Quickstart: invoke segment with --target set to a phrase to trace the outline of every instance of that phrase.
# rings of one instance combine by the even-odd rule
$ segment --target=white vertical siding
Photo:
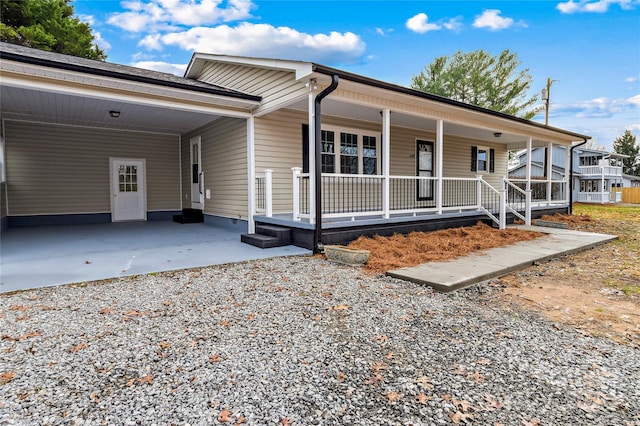
[[[182,194],[186,205],[190,205],[190,195],[191,171],[189,147],[191,138],[200,136],[202,145],[202,170],[204,174],[205,190],[210,189],[211,199],[205,199],[204,213],[213,215],[232,218],[247,219],[248,199],[247,168],[247,125],[245,119],[227,118],[219,118],[208,125],[195,131],[182,136]]]
[[[176,210],[180,209],[179,186],[179,162],[178,158],[179,138],[175,135],[156,134],[11,121],[5,123],[7,171],[8,215],[95,213],[110,212],[110,157],[146,159],[147,187],[147,211]]]

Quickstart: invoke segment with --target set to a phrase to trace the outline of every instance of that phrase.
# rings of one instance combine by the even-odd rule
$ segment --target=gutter
[[[483,108],[475,105],[462,102],[403,86],[344,71],[319,64],[312,63],[313,71],[327,75],[335,75],[345,80],[381,89],[403,94],[444,104],[496,117],[546,130],[556,132],[583,139],[590,139],[589,136],[580,134],[566,130],[539,123],[523,118],[504,113]]]
[[[570,201],[569,210],[569,214],[573,214],[573,170],[574,158],[573,160],[574,149],[587,143],[586,137],[582,142],[576,145],[572,145],[570,149],[570,170],[569,193],[569,203]]]
[[[314,144],[315,152],[315,165],[314,169],[315,177],[315,218],[314,241],[314,253],[318,253],[323,250],[322,237],[322,180],[322,172],[321,119],[321,101],[338,87],[339,78],[337,74],[333,74],[331,84],[316,96],[314,106],[314,116],[315,138]]]

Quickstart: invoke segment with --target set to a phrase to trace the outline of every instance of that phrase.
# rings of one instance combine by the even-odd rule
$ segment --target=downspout
[[[314,106],[315,148],[315,166],[314,170],[315,176],[315,218],[314,241],[314,253],[318,253],[322,251],[323,247],[322,242],[322,183],[321,179],[322,175],[322,165],[321,116],[321,104],[322,100],[337,88],[339,79],[337,75],[333,73],[331,84],[316,96]]]
[[[573,166],[574,162],[573,153],[574,149],[587,143],[587,139],[584,139],[583,142],[576,145],[572,145],[570,149],[570,166],[569,197],[569,214],[572,215],[573,213]]]

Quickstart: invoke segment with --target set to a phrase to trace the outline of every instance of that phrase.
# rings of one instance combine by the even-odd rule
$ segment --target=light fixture
[[[120,115],[120,111],[112,110],[111,111],[110,109],[109,114],[112,118],[118,118]]]
[[[502,136],[502,133],[500,132],[495,132],[493,133],[494,137],[498,138]]]
[[[317,90],[318,86],[317,85],[317,81],[314,77],[313,79],[309,80],[310,81],[305,84],[305,87],[309,87],[313,90]]]

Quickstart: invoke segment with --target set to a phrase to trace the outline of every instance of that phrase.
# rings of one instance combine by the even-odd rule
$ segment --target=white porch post
[[[308,202],[309,208],[309,220],[310,224],[315,224],[315,174],[313,171],[315,167],[315,118],[314,95],[313,88],[311,84],[310,91],[308,97],[308,111],[309,145],[308,149],[309,155],[309,164],[308,168],[309,172],[309,198]]]
[[[255,198],[256,193],[255,184],[255,132],[254,117],[252,116],[247,119],[247,151],[248,185],[248,233],[255,233],[255,220],[254,222],[255,206],[256,201]]]
[[[571,186],[571,181],[570,183],[571,178],[570,174],[571,166],[571,162],[574,160],[571,157],[571,151],[570,146],[565,146],[565,165],[564,169],[565,177],[565,196],[564,200],[568,203],[571,198],[571,194],[569,193]]]
[[[443,124],[443,120],[437,120],[436,127],[436,159],[437,163],[436,168],[437,183],[436,196],[436,204],[437,214],[442,214],[443,194]]]
[[[383,192],[382,196],[383,204],[383,218],[390,218],[390,109],[383,109],[382,136],[383,149],[382,153],[384,165],[383,166]]]
[[[605,164],[603,160],[600,160],[601,164],[600,168],[601,172],[601,183],[600,187],[601,191],[601,204],[605,204],[605,168],[604,164]],[[607,198],[609,198],[609,194],[606,194]]]
[[[301,167],[292,167],[293,177],[293,221],[301,221],[300,214],[300,179],[299,179],[302,169]]]
[[[553,142],[549,142],[547,149],[547,188],[547,205],[550,205],[552,200],[552,176],[553,146]]]
[[[269,169],[264,170],[265,178],[265,213],[266,217],[272,217],[273,213],[273,201],[272,194],[273,196],[272,185],[272,178],[273,170]]]
[[[530,226],[531,224],[531,198],[532,194],[531,187],[531,179],[532,147],[532,139],[530,136],[527,141],[527,151],[526,174],[526,194],[525,217],[525,225]]]
[[[503,176],[501,182],[500,194],[499,217],[499,229],[506,229],[506,202],[507,196],[506,181],[507,177]]]

